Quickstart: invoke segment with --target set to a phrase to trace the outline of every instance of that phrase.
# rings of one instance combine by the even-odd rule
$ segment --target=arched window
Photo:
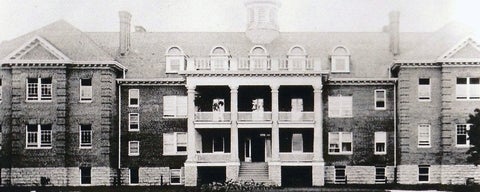
[[[300,71],[312,68],[309,66],[307,66],[307,58],[306,60],[307,55],[305,50],[302,46],[296,45],[297,46],[292,46],[289,50],[287,54],[287,66],[281,66],[281,68],[286,68],[290,71]]]
[[[166,58],[166,73],[178,73],[178,71],[182,71],[185,70],[185,55],[183,51],[180,47],[176,46],[172,46],[167,49],[165,54]]]
[[[348,49],[343,46],[337,46],[332,50],[331,61],[331,72],[342,72],[346,73],[350,72],[350,53]]]
[[[230,55],[228,50],[225,47],[221,46],[214,46],[210,52],[210,69],[213,71],[224,71],[229,69],[229,59]]]
[[[270,69],[268,55],[268,53],[264,47],[260,45],[256,45],[250,50],[249,57],[249,64],[248,69],[251,70],[255,70],[262,71]]]

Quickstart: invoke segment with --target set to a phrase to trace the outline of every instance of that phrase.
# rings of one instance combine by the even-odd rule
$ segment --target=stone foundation
[[[325,164],[324,162],[320,162],[318,163],[314,163],[312,167],[312,185],[315,186],[324,186],[325,184]]]
[[[418,179],[418,165],[399,165],[398,168],[398,174],[397,172],[398,179],[398,183],[401,184],[438,184],[440,183],[441,173],[441,165],[431,165],[429,169],[429,181],[427,182],[419,182]]]
[[[240,165],[239,163],[233,163],[226,166],[226,178],[227,180],[231,179],[233,180],[237,180],[238,178],[239,173]]]
[[[170,185],[170,168],[168,167],[139,167],[139,183],[137,184],[130,184],[130,169],[128,168],[122,168],[121,173],[121,177],[122,185],[132,185],[151,186]]]
[[[23,186],[41,186],[41,178],[44,177],[50,180],[47,186],[80,186],[80,169],[77,167],[70,167],[66,168],[60,167],[37,167],[33,168],[11,168],[9,174],[9,169],[2,169],[1,179],[3,180],[2,185]],[[92,167],[91,174],[91,186],[107,186],[112,185],[113,177],[113,170],[108,167]]]
[[[275,185],[280,186],[281,186],[281,164],[278,162],[270,162],[269,164],[268,162],[269,178]]]
[[[184,182],[185,186],[195,186],[197,185],[198,171],[197,166],[193,163],[185,163],[185,167],[184,172],[185,178]]]
[[[441,184],[448,184],[465,185],[466,183],[467,178],[474,178],[476,184],[480,183],[480,167],[472,165],[442,165],[441,168]]]

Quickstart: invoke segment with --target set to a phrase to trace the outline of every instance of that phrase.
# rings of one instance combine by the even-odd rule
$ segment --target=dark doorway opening
[[[311,187],[312,185],[312,167],[310,166],[282,166],[281,171],[281,178],[282,186],[287,187]]]
[[[214,182],[225,182],[226,176],[226,167],[198,167],[198,184],[203,185],[201,184],[206,184]]]
[[[267,129],[243,129],[239,131],[239,157],[242,162],[265,162],[267,158],[271,157],[271,131]]]

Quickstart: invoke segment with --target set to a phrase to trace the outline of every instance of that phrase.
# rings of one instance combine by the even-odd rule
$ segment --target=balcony
[[[197,153],[196,155],[199,163],[203,163],[222,162],[226,162],[230,161],[230,157],[231,157],[230,153]]]
[[[313,122],[314,120],[314,112],[279,112],[279,121],[282,122]]]
[[[299,152],[297,153],[293,152],[291,153],[279,153],[280,159],[283,162],[299,162],[312,161],[313,157],[313,153],[309,152]]]
[[[269,57],[261,58],[251,58],[245,57],[231,58],[226,56],[224,57],[201,57],[191,58],[187,60],[187,71],[201,71],[205,72],[210,71],[320,71],[320,60],[311,58],[267,58]]]
[[[231,120],[231,113],[229,112],[196,112],[195,115],[194,121],[197,122],[220,122],[218,123],[226,122],[230,122]]]
[[[270,112],[238,112],[238,121],[241,122],[271,122],[272,120],[272,113]]]

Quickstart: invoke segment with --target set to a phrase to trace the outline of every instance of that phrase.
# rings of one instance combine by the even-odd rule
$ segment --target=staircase
[[[242,182],[247,181],[252,181],[252,180],[257,183],[262,183],[262,182],[268,185],[269,184],[274,184],[269,179],[269,177],[268,164],[264,162],[260,162],[250,163],[242,162],[240,167],[238,180]]]

